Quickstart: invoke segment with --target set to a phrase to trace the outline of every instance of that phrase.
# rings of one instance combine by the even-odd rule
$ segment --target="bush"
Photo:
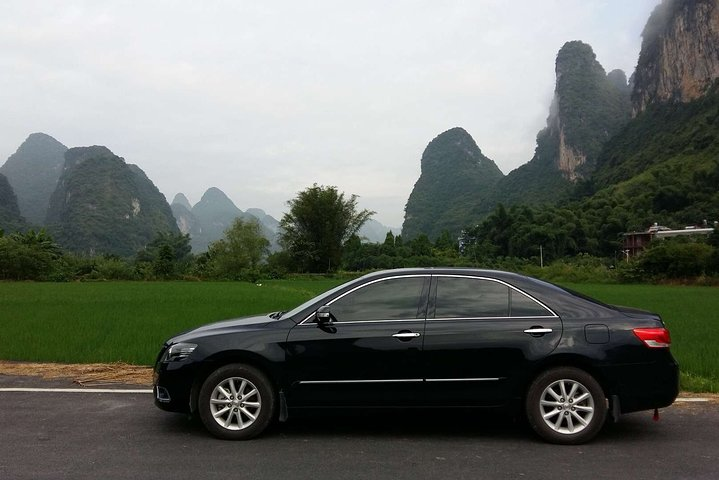
[[[696,241],[686,241],[682,239],[666,239],[662,241],[653,242],[649,249],[644,251],[638,261],[641,269],[648,275],[658,279],[696,277],[706,274],[710,270],[712,258],[715,252],[713,247],[704,243]]]
[[[137,274],[134,268],[127,262],[118,258],[102,258],[97,261],[95,273],[97,274],[97,279],[108,280],[134,280],[138,278]]]
[[[640,283],[646,280],[646,274],[642,268],[641,263],[637,260],[633,260],[628,262],[619,262],[616,266],[616,277],[619,283]]]
[[[0,279],[11,280],[45,280],[50,274],[53,267],[53,258],[46,253],[38,250],[28,245],[19,244],[6,237],[0,238]]]

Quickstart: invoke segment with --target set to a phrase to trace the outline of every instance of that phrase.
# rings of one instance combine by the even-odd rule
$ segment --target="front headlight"
[[[163,360],[167,362],[178,361],[184,360],[186,358],[196,349],[197,345],[190,343],[177,343],[170,346],[166,351]]]

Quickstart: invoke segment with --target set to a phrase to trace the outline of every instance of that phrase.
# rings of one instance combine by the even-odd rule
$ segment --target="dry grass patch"
[[[152,386],[152,368],[118,362],[113,363],[75,364],[45,363],[0,361],[0,375],[38,376],[47,379],[53,379],[66,378],[71,379],[73,383],[89,387],[124,384],[148,386]]]

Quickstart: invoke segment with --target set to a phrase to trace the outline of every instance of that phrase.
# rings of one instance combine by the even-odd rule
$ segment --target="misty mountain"
[[[189,201],[186,196],[182,193],[177,193],[171,203],[171,205],[179,205],[189,210],[193,209]]]
[[[432,141],[423,154],[421,175],[408,201],[402,233],[407,239],[422,233],[434,240],[444,228],[456,236],[462,228],[476,224],[499,204],[552,204],[569,195],[577,181],[590,176],[596,167],[597,158],[605,143],[629,121],[631,111],[630,90],[625,73],[617,69],[607,74],[598,62],[590,46],[576,40],[565,44],[558,53],[555,64],[556,80],[554,96],[545,128],[538,133],[534,157],[526,164],[503,176],[489,158],[473,164],[472,159],[481,153],[464,129],[451,130]],[[463,140],[443,138],[448,132],[457,135],[464,131]],[[442,159],[427,162],[424,157]],[[478,171],[482,165],[486,171]]]
[[[230,227],[234,220],[239,217],[246,218],[242,211],[219,189],[215,187],[210,187],[203,195],[200,201],[195,204],[190,211],[196,220],[198,228],[197,234],[193,235],[191,231],[191,243],[193,252],[197,253],[206,251],[210,243],[218,240],[222,238],[226,229]]]
[[[183,233],[190,234],[193,253],[200,253],[206,251],[210,243],[222,239],[225,231],[237,217],[246,220],[258,220],[260,224],[262,233],[270,242],[270,251],[279,251],[278,239],[280,228],[280,222],[260,208],[249,208],[243,213],[226,194],[214,186],[207,190],[199,202],[194,206],[186,207],[190,204],[184,194],[177,194],[173,200],[171,207],[179,229]],[[369,220],[359,232],[359,236],[366,241],[375,242],[383,242],[387,233],[391,229],[374,220]],[[394,233],[399,233],[397,228]]]
[[[563,198],[570,192],[577,181],[591,176],[596,166],[597,158],[606,142],[629,122],[631,110],[630,92],[625,73],[618,69],[606,74],[590,46],[577,40],[565,44],[558,53],[555,66],[556,79],[555,90],[546,126],[537,136],[537,144],[533,158],[526,164],[511,172],[498,183],[488,202],[493,208],[498,202],[507,205],[522,203],[531,204],[554,203]]]
[[[375,220],[369,219],[358,232],[358,236],[365,241],[375,243],[380,243],[385,240],[387,232],[392,231],[396,234],[399,234],[399,229],[392,229]],[[273,238],[276,239],[280,231],[280,221],[269,215],[263,209],[253,208],[248,208],[245,213],[252,215],[258,219],[263,226],[273,233]]]
[[[55,189],[64,164],[64,153],[68,150],[65,146],[50,136],[43,133],[33,133],[21,144],[17,151],[8,158],[4,165],[0,167],[0,174],[4,174],[12,186],[15,193],[21,214],[31,223],[37,225],[42,225],[46,217],[50,196]]]
[[[277,219],[267,214],[264,210],[257,208],[250,208],[246,210],[246,213],[251,215],[255,217],[259,220],[261,224],[271,232],[276,235],[279,231],[279,227],[280,223]]]
[[[608,142],[598,158],[596,171],[591,180],[591,198],[585,201],[586,208],[613,208],[615,218],[625,218],[627,228],[636,229],[659,221],[666,225],[693,225],[716,219],[719,209],[719,79],[719,1],[674,0],[664,2],[654,10],[643,32],[643,40],[635,77],[632,98],[635,117]]]
[[[165,198],[139,167],[127,164],[124,159],[115,155],[104,146],[72,148],[66,151],[64,168],[50,201],[46,222],[48,230],[60,246],[68,250],[88,254],[113,254],[121,256],[130,256],[150,242],[158,232],[178,232],[174,218]]]
[[[358,232],[358,236],[364,241],[372,243],[382,243],[386,240],[387,233],[392,232],[395,236],[401,234],[401,229],[399,228],[388,227],[373,219],[369,219]]]
[[[715,217],[719,211],[719,27],[719,0],[666,0],[655,9],[642,33],[643,40],[636,71],[629,82],[621,69],[605,73],[590,46],[578,41],[567,42],[558,53],[555,66],[556,78],[554,97],[545,128],[538,133],[535,154],[529,162],[489,185],[460,188],[461,195],[453,195],[450,204],[444,203],[449,192],[456,192],[459,180],[468,183],[465,172],[454,167],[431,176],[434,190],[424,187],[424,206],[419,209],[415,197],[418,186],[424,185],[425,167],[407,205],[403,234],[436,236],[439,228],[455,225],[473,226],[498,204],[538,206],[544,204],[574,209],[590,237],[611,249],[620,232],[642,228],[656,221],[666,224],[693,225]],[[446,148],[443,165],[452,165],[467,157],[461,150]],[[432,211],[436,198],[443,208]]]
[[[642,33],[642,45],[634,78],[634,88],[632,93],[633,111],[636,116],[652,104],[665,103],[686,103],[704,96],[719,77],[719,2],[715,0],[664,0],[652,13]]]
[[[0,173],[0,231],[8,234],[13,232],[25,230],[26,226],[25,220],[21,215],[16,196],[9,182],[5,176]]]
[[[634,116],[604,141],[594,160],[586,162],[577,170],[583,178],[572,187],[562,202],[556,204],[566,222],[551,227],[575,231],[575,236],[588,250],[603,255],[614,255],[620,247],[620,234],[629,231],[642,231],[655,222],[673,226],[711,224],[717,217],[719,210],[719,70],[719,1],[665,0],[653,13],[644,29],[642,48],[630,88]],[[615,79],[609,79],[622,90],[623,85]]]
[[[202,228],[198,220],[192,212],[192,207],[185,195],[181,193],[175,194],[175,196],[170,206],[178,228],[182,234],[189,234],[191,239],[191,246],[192,244],[192,238],[198,238],[201,234]]]
[[[421,157],[421,173],[410,195],[405,208],[405,217],[402,229],[402,236],[406,239],[411,239],[421,234],[425,234],[431,238],[436,238],[444,229],[456,236],[473,215],[473,211],[482,206],[482,201],[493,186],[504,176],[492,160],[483,155],[473,138],[464,129],[457,127],[440,134],[428,144]]]
[[[216,187],[211,187],[203,195],[200,201],[188,208],[190,204],[185,195],[180,193],[176,195],[171,206],[177,225],[181,232],[190,235],[193,253],[199,253],[207,251],[209,244],[224,237],[224,233],[238,217],[246,221],[255,220],[259,221],[262,233],[270,242],[270,250],[278,250],[276,231],[279,222],[259,209],[249,209],[246,213],[239,209],[226,194]]]
[[[673,184],[684,174],[693,170],[696,180],[689,183],[702,183],[707,176],[711,177],[719,139],[719,111],[717,105],[719,90],[719,1],[664,0],[652,13],[642,33],[643,39],[631,95],[635,117],[607,146],[599,157],[597,171],[593,179],[593,187],[597,190],[621,183],[650,171],[668,178],[657,186],[665,192],[675,189],[683,190],[688,195],[695,189],[684,181],[681,188]],[[675,163],[672,175],[656,173],[657,168],[669,160]],[[687,203],[677,198],[677,205]]]
[[[200,233],[201,228],[199,223],[190,210],[184,204],[173,202],[170,206],[178,228],[182,234],[188,234],[196,236]]]

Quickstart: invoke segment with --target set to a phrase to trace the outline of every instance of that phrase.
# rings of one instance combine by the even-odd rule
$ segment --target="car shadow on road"
[[[293,415],[286,423],[276,426],[274,432],[286,435],[312,436],[335,435],[361,435],[383,437],[401,436],[406,437],[474,437],[478,435],[486,435],[494,437],[519,437],[525,434],[527,428],[523,421],[507,414],[459,410],[398,409],[393,411],[367,411],[357,412],[337,411],[309,412]]]
[[[410,439],[448,439],[459,440],[526,441],[544,443],[532,431],[524,418],[506,413],[480,410],[456,410],[396,409],[398,410],[360,411],[332,410],[293,412],[286,422],[277,422],[260,438],[269,439],[321,440],[340,437],[371,438],[386,440],[395,438]],[[594,442],[610,442],[618,444],[654,438],[662,432],[662,422],[652,422],[650,413],[624,415],[618,424],[608,424]],[[166,421],[163,427],[168,433],[212,438],[198,419],[180,415],[165,416]]]

